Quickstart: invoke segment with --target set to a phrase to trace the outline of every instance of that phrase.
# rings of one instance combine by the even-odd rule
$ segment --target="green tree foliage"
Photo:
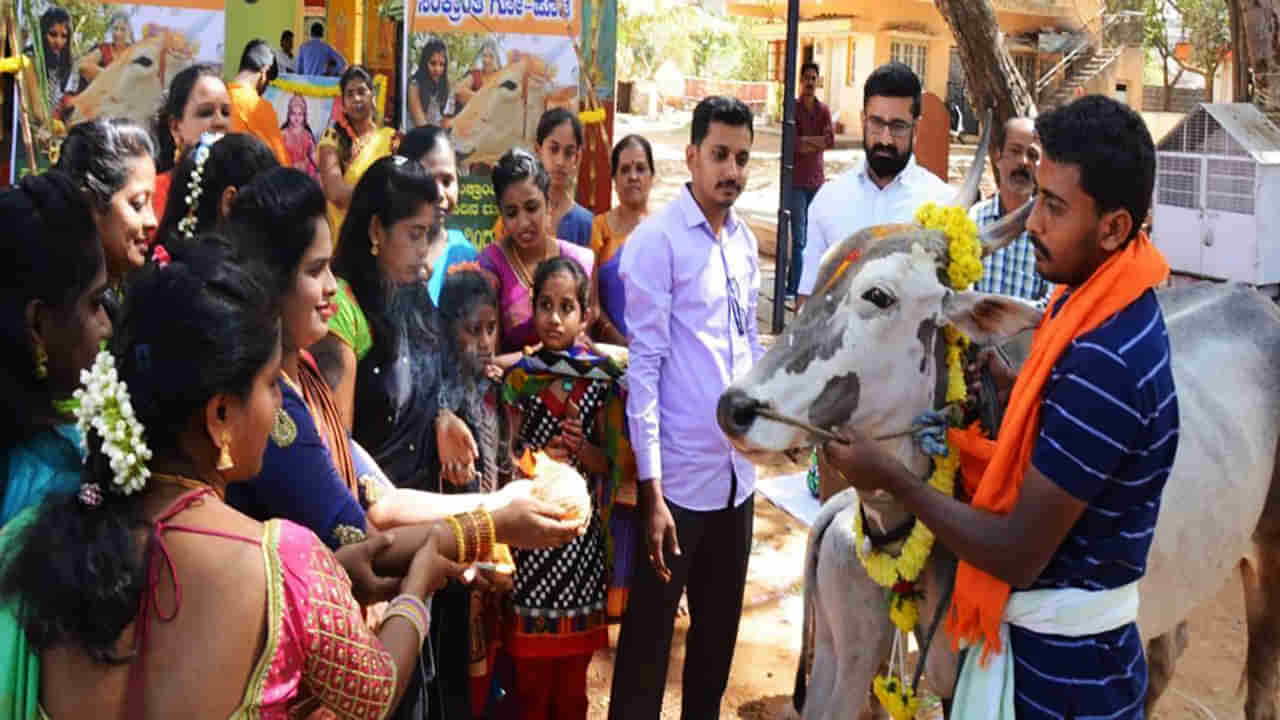
[[[1204,76],[1208,96],[1212,99],[1214,88],[1214,75],[1231,47],[1230,24],[1229,12],[1225,0],[1169,0],[1180,15],[1185,40],[1191,43],[1190,57],[1186,60],[1178,60],[1179,65],[1189,71]]]
[[[659,14],[632,13],[622,4],[619,11],[618,39],[620,79],[651,80],[659,67],[670,58],[686,75],[715,77],[739,80],[763,80],[767,71],[767,43],[752,36],[750,22],[744,19],[726,17],[709,12],[698,6],[677,7]]]
[[[1177,11],[1171,7],[1170,0],[1144,0],[1143,41],[1149,55],[1158,61],[1161,69],[1164,93],[1162,110],[1169,111],[1172,106],[1172,90],[1185,70],[1179,66],[1174,76],[1170,76],[1170,65],[1173,60],[1174,44],[1170,37],[1168,22],[1169,16]]]

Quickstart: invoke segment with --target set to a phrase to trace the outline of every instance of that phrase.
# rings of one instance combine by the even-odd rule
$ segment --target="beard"
[[[864,138],[864,148],[867,163],[876,176],[882,179],[887,179],[895,177],[905,168],[909,161],[913,150],[913,143],[909,144],[905,152],[899,151],[897,147],[890,144],[878,144],[869,148]]]

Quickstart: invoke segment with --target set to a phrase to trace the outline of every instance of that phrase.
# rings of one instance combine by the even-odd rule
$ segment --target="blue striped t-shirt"
[[[1032,465],[1053,482],[1088,506],[1032,587],[1098,590],[1123,586],[1143,576],[1165,482],[1172,467],[1178,442],[1179,418],[1167,330],[1154,292],[1149,290],[1102,325],[1074,340],[1054,365],[1043,394],[1039,435],[1032,453]],[[1020,718],[1142,718],[1148,672],[1136,623],[1100,635],[1070,638],[1042,635],[1011,627],[1017,713]]]

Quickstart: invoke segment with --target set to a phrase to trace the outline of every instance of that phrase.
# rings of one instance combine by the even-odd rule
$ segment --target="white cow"
[[[1175,464],[1165,489],[1147,573],[1141,584],[1140,630],[1148,642],[1149,676],[1148,713],[1168,684],[1177,655],[1185,644],[1185,620],[1194,609],[1215,596],[1239,564],[1244,569],[1248,630],[1246,717],[1250,720],[1277,718],[1276,693],[1280,686],[1280,491],[1272,492],[1280,427],[1280,310],[1263,296],[1241,285],[1201,285],[1158,292],[1172,347],[1172,365],[1180,406],[1181,434]],[[948,259],[943,235],[909,224],[862,230],[830,250],[823,259],[817,286],[823,286],[854,248],[862,255],[827,292],[813,296],[753,371],[725,391],[717,411],[721,427],[740,450],[761,460],[806,446],[811,440],[790,426],[753,416],[757,402],[822,427],[850,426],[875,434],[903,429],[923,410],[940,406],[945,376],[941,327],[952,322],[978,342],[1000,341],[1037,324],[1041,313],[1020,299],[948,290],[938,278]],[[806,626],[813,626],[813,670],[806,697],[803,656],[795,698],[807,720],[849,720],[865,710],[871,679],[889,652],[892,629],[883,605],[883,590],[871,581],[856,559],[851,526],[856,497],[850,489],[829,500],[811,531],[805,572]],[[926,573],[922,624],[932,619],[942,589],[953,580],[955,560],[938,544]],[[958,665],[941,630],[928,656],[927,683],[944,697],[951,695]],[[910,518],[885,492],[863,497],[870,527],[885,534]],[[930,463],[909,437],[887,442],[887,448],[923,479]],[[983,234],[984,252],[989,252],[1020,233],[1027,208]],[[884,309],[870,299],[884,299],[874,288],[894,299]],[[960,197],[967,200],[976,184],[968,182]]]

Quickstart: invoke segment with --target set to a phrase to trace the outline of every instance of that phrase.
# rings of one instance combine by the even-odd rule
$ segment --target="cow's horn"
[[[985,115],[981,137],[974,155],[974,159],[960,188],[951,205],[967,209],[977,202],[979,195],[979,187],[987,159],[987,155],[993,120],[993,111],[989,108]]]
[[[1017,210],[1007,214],[999,220],[984,227],[979,231],[979,236],[983,257],[1003,247],[1023,233],[1035,202],[1034,196]]]

